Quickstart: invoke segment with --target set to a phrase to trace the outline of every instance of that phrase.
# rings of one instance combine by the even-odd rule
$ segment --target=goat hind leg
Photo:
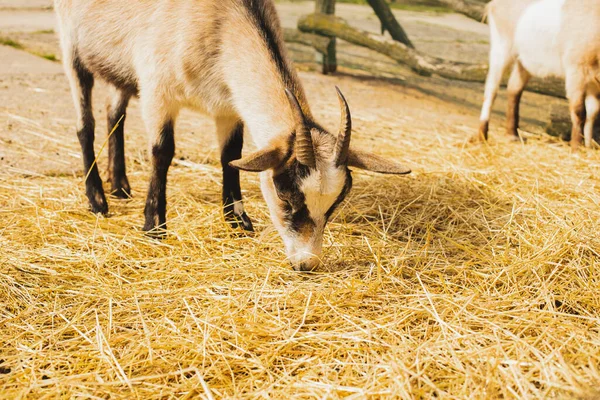
[[[531,77],[529,73],[522,65],[519,61],[516,61],[508,83],[507,91],[508,97],[507,122],[507,134],[511,136],[512,140],[519,141],[520,139],[518,131],[520,112],[520,104],[522,95],[526,85]]]
[[[595,123],[600,112],[600,103],[597,93],[589,93],[586,98],[585,102],[586,114],[586,120],[584,128],[584,133],[585,147],[589,148],[593,147],[598,146],[594,141],[593,136]]]
[[[573,70],[566,74],[566,85],[567,97],[569,101],[570,112],[572,124],[571,141],[570,143],[573,150],[577,150],[580,145],[583,138],[584,129],[586,121],[586,109],[585,105],[586,95],[586,85],[584,77],[584,74],[577,70]]]
[[[111,183],[111,195],[115,197],[125,199],[131,197],[131,188],[126,173],[126,169],[124,147],[124,128],[126,113],[126,109],[131,96],[129,92],[113,87],[111,90],[111,95],[107,107],[107,123],[109,138],[109,147],[108,151],[109,157],[109,179]]]

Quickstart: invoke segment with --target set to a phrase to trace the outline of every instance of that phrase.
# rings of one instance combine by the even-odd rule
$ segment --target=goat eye
[[[298,210],[298,205],[293,202],[290,196],[287,197],[280,197],[280,199],[284,204],[284,209],[285,209],[292,214],[296,213]]]
[[[276,193],[279,199],[284,202],[290,204],[291,204],[291,195],[289,192],[280,190],[276,190]]]
[[[297,212],[298,208],[292,201],[288,200],[284,200],[284,201],[286,205],[291,211],[293,213]]]
[[[290,196],[284,193],[278,191],[277,193],[278,197],[285,205],[291,209],[293,209],[291,198]]]

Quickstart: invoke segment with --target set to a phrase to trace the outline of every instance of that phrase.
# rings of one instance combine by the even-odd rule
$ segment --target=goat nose
[[[317,259],[312,259],[310,260],[309,260],[298,263],[294,266],[294,270],[298,271],[299,272],[313,272],[319,264],[319,260]]]

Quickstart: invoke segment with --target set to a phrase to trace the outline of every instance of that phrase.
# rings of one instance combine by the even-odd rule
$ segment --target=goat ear
[[[386,174],[404,175],[411,173],[410,169],[402,165],[367,152],[350,149],[348,156],[348,166],[379,173]]]
[[[254,172],[262,172],[280,166],[283,161],[282,151],[276,147],[271,147],[257,151],[243,158],[229,162],[229,166],[239,170]]]

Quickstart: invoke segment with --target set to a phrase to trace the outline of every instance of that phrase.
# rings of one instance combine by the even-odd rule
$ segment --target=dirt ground
[[[59,64],[4,46],[0,48],[4,61],[0,68],[1,99],[7,122],[0,127],[0,139],[4,144],[0,150],[1,162],[9,167],[32,173],[70,173],[78,161],[78,145],[71,128],[73,112],[67,85]],[[410,115],[417,129],[420,117],[428,126],[433,120],[445,127],[453,126],[464,136],[474,127],[482,95],[482,85],[418,76],[392,61],[372,51],[341,43],[339,47],[342,78],[330,78],[312,74],[306,76],[309,94],[315,103],[319,101],[331,104],[332,93],[322,93],[323,89],[332,87],[330,80],[345,79],[359,83],[363,92],[375,93],[380,100],[394,98],[400,94],[416,96],[420,99],[418,107],[403,108],[416,103],[408,99],[406,103],[386,101],[386,108],[372,107],[374,102],[370,99],[353,107],[361,112],[356,117],[369,120],[373,114],[389,113],[397,124],[389,129],[407,129],[402,123],[402,115]],[[449,59],[483,61],[487,53],[487,27],[460,15],[396,11],[397,17],[401,20],[417,46],[424,51]],[[28,1],[4,0],[0,5],[0,37],[9,38],[21,44],[31,53],[61,59],[55,31],[55,18],[48,1]],[[548,117],[551,105],[563,101],[529,93],[524,98],[522,127],[525,131],[541,133]],[[368,31],[378,32],[380,28],[377,18],[368,7],[349,4],[338,4],[338,15],[346,19],[353,25]],[[212,130],[211,122],[191,113],[185,115],[179,124],[178,141],[187,141],[187,133],[206,134]],[[313,2],[287,3],[278,3],[284,27],[295,27],[298,18],[312,10]],[[302,69],[309,71],[317,70],[314,52],[303,46],[291,45],[292,55]],[[135,147],[143,135],[135,103],[131,109],[128,124],[128,142]],[[105,131],[104,118],[105,87],[100,82],[94,92],[96,116],[99,132]],[[15,136],[13,132],[27,126],[42,128],[60,137],[60,141],[41,140],[35,133]],[[32,148],[41,153],[45,151],[60,157],[46,157],[31,164],[30,158],[18,156],[22,150]],[[497,134],[501,136],[505,103],[502,93],[495,107]],[[378,71],[361,71],[361,59],[377,60]],[[186,152],[187,146],[178,146],[184,153],[182,157],[197,157],[193,151]],[[428,116],[424,111],[441,110]],[[315,89],[310,88],[310,81],[315,81]],[[374,75],[383,79],[369,79]],[[314,110],[323,110],[320,104]]]
[[[468,138],[476,132],[483,85],[420,77],[380,55],[341,42],[339,75],[319,75],[313,50],[297,45],[290,46],[316,118],[334,131],[340,119],[334,85],[343,89],[353,112],[354,145],[403,161],[413,169],[411,177],[387,179],[357,172],[355,191],[328,234],[328,257],[339,271],[346,253],[361,259],[356,270],[307,280],[281,266],[279,240],[271,229],[255,176],[242,177],[247,207],[261,232],[255,239],[234,239],[220,224],[220,176],[213,120],[189,111],[182,112],[176,127],[177,153],[170,175],[169,214],[174,238],[160,246],[138,237],[148,166],[145,134],[137,100],[131,101],[126,124],[126,152],[134,199],[130,203],[110,200],[111,218],[98,218],[87,213],[71,95],[60,63],[47,58],[60,58],[50,1],[0,0],[0,36],[19,42],[25,50],[0,45],[0,303],[6,311],[0,311],[0,397],[192,398],[203,393],[188,377],[177,382],[179,392],[170,392],[173,364],[188,372],[186,364],[213,357],[204,374],[216,397],[286,398],[285,393],[317,398],[499,398],[587,398],[598,386],[598,259],[600,157],[595,151],[571,154],[567,146],[543,134],[551,105],[563,101],[527,92],[522,108],[524,134],[531,140],[525,145],[509,143],[504,136],[504,94],[496,101],[490,145],[469,145]],[[418,48],[440,57],[463,61],[484,61],[487,53],[487,27],[458,15],[395,11]],[[379,32],[379,25],[371,9],[340,3],[337,14],[361,29]],[[113,314],[93,308],[113,295],[115,310],[128,304],[148,319],[139,323],[115,313],[114,337],[99,338],[99,325],[113,326]],[[209,339],[194,328],[195,315],[220,311],[218,332],[240,329],[237,335]],[[97,83],[94,92],[97,154],[106,140],[105,84]],[[285,27],[294,27],[298,17],[311,11],[314,3],[277,3]],[[290,301],[285,328],[256,316],[279,312],[268,307],[269,299],[278,303]],[[237,292],[267,298],[264,305],[222,303]],[[314,326],[332,330],[331,350],[320,349]],[[311,342],[311,352],[289,347],[278,336]],[[81,367],[73,358],[90,367],[79,375],[72,371],[73,384],[61,382],[60,375]],[[247,257],[259,257],[263,265],[255,271],[244,270]],[[146,345],[146,339],[154,342],[142,360],[128,356]],[[194,228],[215,229],[210,238],[194,237]],[[262,345],[243,341],[239,336],[264,338]],[[320,307],[329,310],[321,322],[312,312]],[[364,60],[377,61],[378,71],[366,70]],[[99,157],[102,174],[106,171],[106,149]],[[404,329],[388,323],[387,318],[407,322]],[[213,303],[187,303],[195,295]],[[358,304],[355,316],[340,311]],[[174,260],[177,264],[166,273],[161,266]],[[337,337],[334,324],[348,330]],[[517,292],[521,295],[517,304],[508,300]],[[50,339],[37,331],[51,328]],[[186,314],[180,321],[168,312]],[[290,380],[280,387],[279,374]],[[256,282],[246,291],[240,283]],[[306,366],[319,364],[318,373]],[[333,289],[346,285],[342,295]],[[230,351],[214,349],[231,344]],[[128,382],[124,375],[140,377]]]

